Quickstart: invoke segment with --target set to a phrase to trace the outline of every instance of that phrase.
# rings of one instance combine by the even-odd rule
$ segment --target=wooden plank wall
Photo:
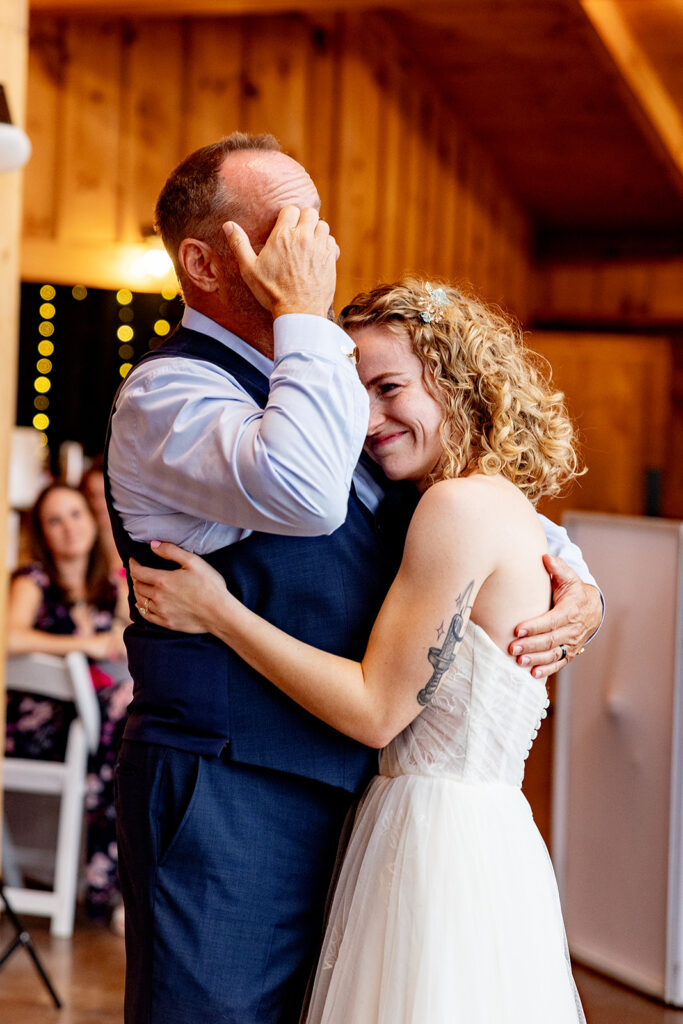
[[[342,251],[337,302],[346,301],[359,289],[409,270],[468,281],[487,297],[525,317],[530,275],[530,229],[524,213],[508,193],[493,164],[458,123],[432,83],[383,22],[347,14],[311,20],[300,16],[134,20],[33,15],[31,19],[28,124],[36,153],[27,171],[22,274],[25,279],[113,287],[126,283],[126,263],[150,226],[155,197],[168,171],[189,151],[233,130],[272,131],[290,154],[311,170]]]
[[[553,381],[564,394],[577,430],[582,459],[589,471],[561,498],[541,503],[540,510],[559,522],[565,509],[589,509],[621,514],[642,515],[648,506],[648,475],[658,474],[667,485],[677,469],[671,459],[670,435],[672,414],[670,388],[672,369],[672,346],[669,339],[649,336],[540,331],[535,330],[528,337],[528,345],[547,359],[552,367]]]
[[[533,314],[538,321],[620,324],[634,326],[683,325],[683,257],[672,256],[668,258],[595,260],[560,260],[539,264],[536,269]]]
[[[584,332],[598,328],[633,334],[646,331],[668,336],[666,342],[645,337],[631,339],[630,344],[640,346],[643,382],[656,372],[663,375],[657,402],[643,421],[643,438],[649,438],[661,456],[657,455],[663,473],[661,515],[683,519],[683,258],[671,256],[667,258],[557,261],[537,265],[534,276],[535,290],[531,320],[544,325],[554,324]],[[602,349],[613,352],[614,366],[594,366],[594,372],[603,375],[600,384],[601,405],[603,409],[601,433],[612,442],[613,408],[623,406],[623,379],[622,348],[613,346],[602,334],[592,339],[591,354]],[[593,504],[577,506],[611,510],[613,501],[618,501],[616,510],[640,514],[645,511],[644,500],[636,500],[648,462],[639,459],[646,454],[637,438],[633,436],[632,481],[629,487],[631,498],[627,501],[622,488],[617,499],[608,484],[609,472],[599,493],[593,493]],[[636,371],[631,379],[636,417],[647,412],[640,407],[644,396]],[[663,345],[669,350],[666,358],[655,354]],[[623,462],[624,448],[615,453],[617,463]],[[569,391],[580,383],[577,377],[569,382]],[[621,414],[624,424],[629,417],[625,406]],[[568,348],[577,337],[574,333],[567,338]],[[633,356],[627,354],[627,365],[633,367]],[[663,401],[668,416],[660,415]],[[562,355],[554,350],[553,362]]]

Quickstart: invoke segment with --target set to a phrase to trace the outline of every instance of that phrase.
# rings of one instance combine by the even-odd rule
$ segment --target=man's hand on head
[[[238,263],[242,277],[260,304],[266,308],[274,318],[287,313],[307,313],[327,317],[333,300],[336,283],[336,263],[340,252],[326,222],[320,219],[318,211],[312,208],[299,209],[288,205],[281,210],[274,227],[261,251],[256,254],[245,231],[236,222],[228,222],[222,226],[228,243]]]
[[[583,651],[584,646],[600,625],[603,610],[601,596],[596,587],[583,583],[577,575],[562,559],[546,555],[542,558],[552,581],[553,606],[550,611],[536,618],[518,624],[515,630],[516,639],[507,648],[520,665],[530,668],[535,678],[544,678],[556,672]]]

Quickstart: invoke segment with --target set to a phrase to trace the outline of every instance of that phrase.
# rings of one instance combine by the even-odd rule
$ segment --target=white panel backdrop
[[[575,512],[564,516],[564,525],[581,548],[606,597],[607,614],[603,627],[584,655],[574,661],[558,678],[553,796],[553,850],[571,951],[578,960],[678,1005],[683,1005],[683,983],[680,978],[683,883],[681,820],[683,741],[681,691],[683,684],[683,525],[679,522]]]

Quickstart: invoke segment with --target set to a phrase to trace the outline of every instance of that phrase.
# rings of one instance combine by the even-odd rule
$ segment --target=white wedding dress
[[[521,789],[525,761],[548,705],[545,686],[500,650],[480,627],[470,622],[453,666],[443,677],[438,692],[419,717],[382,752],[379,774],[371,783],[360,804],[334,896],[306,1021],[310,1024],[576,1024],[585,1020],[571,972],[555,878],[549,856]]]

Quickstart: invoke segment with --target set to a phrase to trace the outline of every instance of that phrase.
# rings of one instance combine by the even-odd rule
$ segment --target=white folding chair
[[[5,890],[10,904],[17,913],[51,917],[51,935],[66,937],[72,935],[76,899],[87,776],[88,752],[97,750],[100,731],[100,713],[86,657],[74,652],[63,658],[39,654],[9,657],[7,664],[7,689],[73,702],[77,715],[70,725],[64,761],[48,761],[9,757],[4,758],[2,768],[2,783],[4,791],[58,795],[60,799],[53,886],[52,891],[39,891],[17,886],[7,886]]]

